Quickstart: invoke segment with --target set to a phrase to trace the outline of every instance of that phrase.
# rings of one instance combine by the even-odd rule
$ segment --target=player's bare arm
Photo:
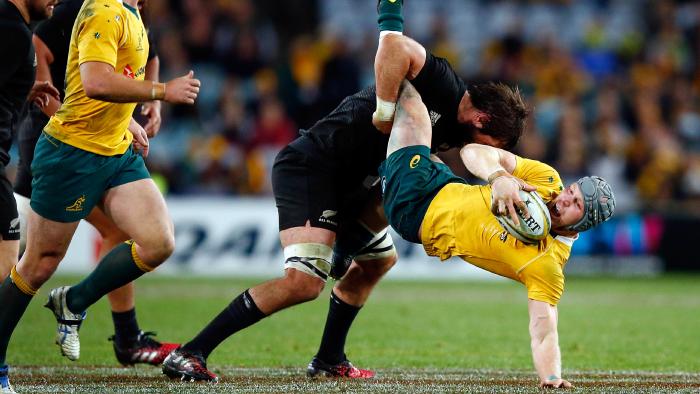
[[[492,187],[492,212],[496,215],[509,215],[515,224],[519,223],[515,207],[523,211],[528,212],[518,193],[519,190],[532,191],[537,189],[512,175],[516,165],[516,159],[514,154],[498,148],[477,144],[469,144],[460,149],[460,156],[468,171],[477,177],[490,183]]]
[[[141,115],[146,116],[148,120],[144,128],[149,138],[155,137],[159,132],[161,125],[161,102],[158,100],[151,100],[143,103],[141,107]],[[160,64],[158,55],[147,61],[145,75],[145,79],[154,82],[159,82],[159,70]]]
[[[57,111],[60,106],[60,93],[53,86],[53,81],[51,75],[49,66],[53,63],[54,59],[53,53],[37,35],[33,35],[32,39],[34,44],[37,61],[35,83],[34,87],[30,93],[29,101],[35,101],[47,116],[51,116]],[[32,99],[32,91],[37,95],[36,99]]]
[[[557,307],[544,302],[530,299],[528,302],[529,316],[530,317],[529,328],[531,339],[531,346],[534,364],[539,377],[541,387],[560,388],[569,388],[573,386],[561,377],[561,355],[558,341],[557,320]]]
[[[107,63],[92,61],[80,65],[81,80],[85,93],[89,98],[116,103],[142,102],[152,100],[161,100],[176,104],[194,104],[200,89],[201,82],[193,77],[193,70],[183,76],[174,79],[166,83],[134,80],[114,72],[114,67]]]
[[[413,39],[400,34],[390,33],[381,36],[374,63],[377,98],[377,108],[373,116],[373,123],[381,132],[390,133],[396,103],[398,99],[401,82],[405,79],[413,80],[423,67],[426,60],[426,51],[424,47]]]

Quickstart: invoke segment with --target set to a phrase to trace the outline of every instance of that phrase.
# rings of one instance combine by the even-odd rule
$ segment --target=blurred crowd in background
[[[499,80],[520,86],[534,112],[517,153],[552,164],[568,182],[588,173],[600,174],[614,184],[620,209],[669,206],[693,209],[700,200],[700,3],[687,1],[596,0],[546,1],[408,0],[404,6],[405,32],[435,54],[447,58],[466,81]],[[269,171],[278,150],[331,110],[346,96],[373,82],[373,62],[378,40],[376,25],[376,0],[285,1],[219,0],[149,0],[147,20],[156,38],[163,81],[193,70],[204,86],[194,108],[163,106],[163,128],[152,144],[148,167],[170,194],[262,195],[271,193]]]

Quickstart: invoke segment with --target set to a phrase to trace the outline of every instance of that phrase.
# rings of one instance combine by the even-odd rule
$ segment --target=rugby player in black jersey
[[[344,350],[346,337],[353,320],[375,285],[397,260],[396,254],[378,198],[377,169],[385,157],[393,112],[401,81],[408,78],[421,95],[429,111],[433,128],[432,149],[436,151],[475,142],[510,149],[514,147],[522,132],[528,112],[518,90],[496,82],[467,86],[446,60],[429,54],[420,44],[397,32],[382,32],[375,60],[376,87],[369,87],[343,100],[337,108],[299,136],[279,153],[272,171],[272,180],[279,216],[280,239],[284,250],[284,276],[245,290],[192,340],[170,354],[163,363],[163,373],[175,379],[212,381],[218,378],[206,368],[206,359],[216,346],[231,335],[284,308],[318,298],[329,275],[338,279],[331,294],[330,307],[320,349],[307,368],[307,374],[356,378],[374,377],[373,371],[355,368],[347,359]],[[402,1],[394,0],[390,5],[400,7]]]
[[[175,348],[177,344],[159,342],[152,338],[153,333],[140,331],[136,317],[133,282],[108,294],[116,334],[111,338],[117,359],[122,365],[132,365],[140,362],[159,366],[167,354]],[[37,80],[45,80],[52,81],[61,94],[60,100],[63,100],[65,75],[71,34],[74,22],[84,0],[64,0],[57,4],[52,17],[36,26],[33,39],[37,55]],[[31,165],[36,144],[48,120],[60,107],[61,101],[52,98],[45,106],[30,105],[26,116],[18,129],[19,163],[14,185],[15,196],[21,221],[27,216],[31,194]],[[115,246],[127,240],[128,236],[115,225],[100,208],[96,206],[86,220],[97,229],[102,238],[98,259],[100,259]],[[160,101],[154,100],[142,104],[142,112],[149,118],[144,128],[151,138],[158,133],[160,125]],[[154,41],[149,33],[149,52],[145,79],[158,81],[159,62]],[[23,229],[21,238],[25,237],[26,229]],[[145,2],[139,2],[140,9]]]
[[[59,92],[47,81],[35,81],[35,72],[36,60],[29,23],[48,18],[52,13],[57,0],[0,0],[0,52],[3,58],[0,64],[0,280],[10,280],[8,274],[17,262],[19,247],[20,228],[16,205],[12,192],[12,188],[5,171],[5,167],[9,162],[9,151],[11,146],[13,129],[19,120],[20,115],[27,102],[35,101],[40,105],[46,105],[50,96],[57,97]],[[0,354],[0,393],[14,393],[9,381],[7,368],[4,354]],[[0,343],[9,341],[9,333],[0,332]],[[0,321],[5,317],[0,312]],[[4,299],[1,293],[0,300]]]

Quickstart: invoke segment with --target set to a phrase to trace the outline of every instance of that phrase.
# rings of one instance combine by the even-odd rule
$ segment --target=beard
[[[460,148],[466,144],[474,142],[474,136],[480,130],[470,123],[459,124],[459,127],[446,131],[442,134],[438,135],[433,135],[433,144],[439,142],[439,145],[433,145],[432,150],[445,151],[455,147]]]
[[[47,3],[43,0],[36,0],[28,2],[28,10],[30,21],[38,21],[43,20],[48,18],[52,15],[53,9],[48,6],[49,3]]]

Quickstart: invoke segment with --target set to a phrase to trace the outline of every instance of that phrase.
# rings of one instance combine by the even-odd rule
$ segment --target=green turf
[[[379,285],[370,301],[357,318],[348,340],[348,356],[355,364],[376,368],[458,368],[532,372],[525,289],[518,283],[507,281],[481,282],[420,282],[386,281]],[[596,279],[570,278],[560,308],[560,340],[565,371],[610,371],[699,372],[700,368],[700,276],[669,276],[656,279],[630,279],[614,278]],[[210,368],[302,368],[316,351],[326,314],[328,289],[319,300],[295,307],[266,319],[225,342],[209,359]],[[160,340],[185,341],[194,335],[241,291],[260,280],[252,280],[156,277],[139,280],[137,288],[137,310],[142,329],[158,331]],[[7,362],[14,366],[113,366],[115,362],[110,343],[106,339],[113,332],[107,302],[102,301],[90,309],[81,333],[82,352],[80,361],[74,363],[62,358],[53,342],[54,320],[49,311],[41,307],[51,286],[74,283],[76,278],[58,277],[47,284],[32,303],[12,338]]]

